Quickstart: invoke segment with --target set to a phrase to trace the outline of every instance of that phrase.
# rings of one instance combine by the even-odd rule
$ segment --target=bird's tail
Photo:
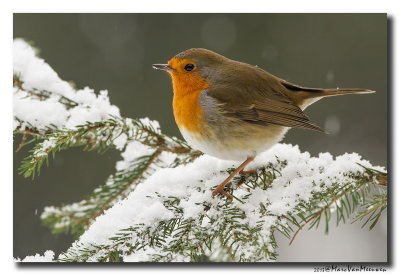
[[[321,98],[325,97],[341,95],[352,94],[364,94],[375,93],[375,91],[367,89],[351,88],[342,88],[344,89],[336,88],[331,89],[313,88],[304,87],[294,84],[293,84],[283,80],[281,83],[291,92],[287,93],[288,96],[293,99],[294,102],[300,106],[303,106],[303,109],[314,102]]]
[[[335,89],[316,89],[316,91],[311,91],[310,92],[310,97],[314,97],[313,94],[315,92],[315,97],[319,97],[332,96],[350,94],[364,94],[375,93],[375,91],[367,89],[351,88],[347,88],[339,89],[341,88],[337,88]]]

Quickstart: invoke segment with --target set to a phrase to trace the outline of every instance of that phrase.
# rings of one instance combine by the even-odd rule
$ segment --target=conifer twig
[[[297,230],[294,234],[292,238],[289,243],[289,245],[291,245],[299,232],[310,222],[314,219],[318,217],[319,217],[336,202],[338,198],[336,198],[329,203],[329,204],[322,208],[316,213],[303,223]]]

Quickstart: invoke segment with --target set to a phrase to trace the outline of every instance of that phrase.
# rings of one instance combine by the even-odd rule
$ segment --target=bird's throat
[[[173,105],[175,120],[180,129],[184,128],[195,136],[198,134],[200,136],[204,132],[203,125],[205,118],[202,113],[202,109],[199,103],[199,96],[202,91],[210,86],[205,80],[194,75],[176,75],[172,74],[173,86],[174,92]]]

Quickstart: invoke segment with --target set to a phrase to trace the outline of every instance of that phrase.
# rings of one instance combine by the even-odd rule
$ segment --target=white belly
[[[274,131],[265,135],[261,138],[236,139],[224,140],[213,138],[205,138],[202,136],[197,134],[193,134],[182,127],[180,130],[182,135],[189,145],[195,149],[207,154],[221,159],[230,160],[236,160],[241,161],[246,159],[246,158],[255,156],[260,153],[265,151],[280,141],[289,128],[281,127],[279,131]]]

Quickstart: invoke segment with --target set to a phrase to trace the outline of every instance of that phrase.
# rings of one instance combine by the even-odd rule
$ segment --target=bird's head
[[[154,64],[153,68],[167,71],[172,77],[174,92],[186,92],[195,91],[209,87],[218,78],[219,70],[229,59],[223,57],[223,56],[206,49],[198,48],[192,48],[178,54],[169,60],[167,64]]]

